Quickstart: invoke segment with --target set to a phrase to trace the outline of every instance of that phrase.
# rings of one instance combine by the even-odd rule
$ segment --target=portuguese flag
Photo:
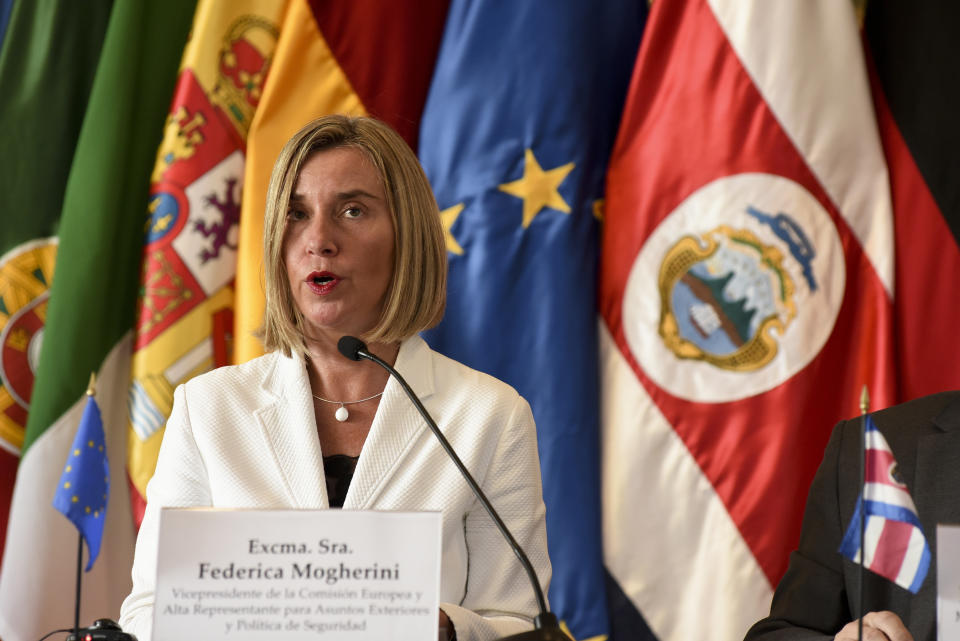
[[[0,551],[2,555],[10,503],[18,461],[24,445],[24,434],[57,246],[56,232],[73,150],[80,128],[109,15],[109,7],[102,3],[85,6],[70,2],[55,12],[50,3],[19,2],[12,13],[0,58],[0,86],[5,94],[0,104],[0,157],[9,159],[0,175],[0,210],[4,224],[0,225],[0,417]],[[86,27],[83,31],[72,28],[82,18]]]
[[[61,4],[21,2],[14,9],[0,67],[5,90],[2,145],[7,157],[17,157],[24,173],[12,179],[28,190],[29,200],[17,202],[14,216],[5,203],[3,242],[5,250],[18,239],[9,236],[15,219],[37,219],[36,204],[43,201],[47,227],[38,233],[52,234],[59,216],[59,250],[46,312],[46,323],[10,512],[4,560],[0,577],[0,636],[7,641],[35,639],[72,623],[77,532],[73,525],[52,507],[52,498],[81,413],[84,393],[91,371],[98,371],[98,400],[102,409],[112,478],[124,479],[126,387],[134,306],[139,277],[139,261],[147,187],[179,61],[193,14],[193,2],[181,0],[162,3],[117,2],[111,10],[105,3]],[[115,613],[128,590],[133,541],[127,493],[119,482],[110,497],[101,557],[84,580],[82,622]],[[10,98],[9,72],[36,94],[36,108],[47,117],[30,132],[26,119],[9,123],[10,109],[26,108]],[[19,158],[42,151],[58,158],[22,164]],[[77,80],[66,66],[87,64]],[[27,64],[29,59],[59,66],[51,70]],[[86,104],[83,74],[92,84]],[[19,32],[47,24],[45,32]],[[14,66],[16,56],[23,56],[20,67]],[[49,279],[45,263],[39,273]],[[84,34],[76,25],[95,31]]]

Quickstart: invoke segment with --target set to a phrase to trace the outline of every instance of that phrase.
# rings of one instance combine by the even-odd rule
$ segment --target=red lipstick
[[[325,271],[313,272],[307,277],[306,281],[311,290],[318,295],[325,295],[330,293],[341,280],[339,276],[331,272]]]

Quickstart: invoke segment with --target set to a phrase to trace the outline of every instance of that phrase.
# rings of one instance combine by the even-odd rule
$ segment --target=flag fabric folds
[[[891,195],[894,209],[896,290],[894,301],[898,402],[949,389],[960,389],[960,362],[943,359],[943,355],[958,348],[954,321],[958,307],[954,297],[943,293],[960,290],[960,181],[960,157],[954,152],[960,144],[960,122],[955,116],[960,105],[960,71],[951,61],[956,52],[955,25],[960,23],[960,4],[937,1],[920,12],[900,3],[867,2],[864,26],[874,101],[886,161],[889,169]]]
[[[870,415],[863,417],[865,445],[864,487],[839,549],[840,554],[857,563],[862,563],[867,568],[915,594],[920,588],[929,570],[931,555],[912,497],[899,475],[893,453]],[[860,519],[865,517],[864,552],[860,549]]]
[[[116,2],[112,6],[92,80],[75,147],[60,149],[71,158],[58,226],[59,242],[43,332],[43,348],[31,356],[36,374],[11,507],[0,582],[0,636],[6,641],[29,641],[72,623],[76,530],[51,505],[67,451],[82,413],[85,381],[91,371],[97,372],[98,394],[113,480],[99,560],[84,579],[85,597],[81,607],[82,621],[115,615],[129,587],[134,535],[125,483],[115,481],[124,478],[126,396],[129,380],[129,331],[133,324],[146,196],[153,160],[163,132],[163,122],[194,8],[193,1],[177,0],[161,4]],[[86,24],[78,18],[73,27]]]
[[[91,569],[99,554],[104,531],[110,486],[110,473],[105,435],[100,409],[91,393],[87,399],[77,432],[67,458],[52,505],[74,524],[88,545],[88,560],[86,571]]]
[[[396,128],[415,151],[418,126],[447,10],[447,0],[427,0],[384,3],[377,0],[359,0],[349,3],[334,3],[317,0],[291,0],[280,31],[275,62],[249,133],[237,262],[235,320],[235,360],[240,363],[262,354],[262,346],[254,335],[261,322],[263,309],[262,262],[263,209],[270,172],[282,145],[302,126],[314,118],[331,113],[376,116]]]
[[[609,2],[593,6],[574,2],[553,3],[548,10],[538,3],[475,3],[453,0],[421,126],[419,156],[436,193],[449,251],[448,301],[444,321],[425,335],[434,349],[510,383],[530,402],[537,425],[553,580],[549,594],[551,605],[579,640],[607,635],[600,533],[600,516],[595,286],[598,219],[602,209],[604,171],[645,16],[640,2]]]
[[[895,402],[893,334],[894,252],[890,189],[853,5],[846,2],[683,0],[653,4],[610,164],[600,278],[605,559],[610,572],[661,641],[701,638],[738,639],[769,610],[770,597],[797,543],[805,498],[834,422],[856,412],[857,393],[866,382],[881,408]]]
[[[0,585],[0,638],[29,641],[73,619],[69,598],[75,530],[49,505],[84,405],[79,380],[95,369],[112,488],[99,559],[87,577],[83,619],[114,615],[127,588],[134,530],[176,385],[213,367],[260,355],[262,210],[270,170],[283,141],[310,119],[332,112],[377,116],[394,126],[417,152],[437,193],[450,261],[447,318],[425,337],[435,349],[512,383],[530,401],[537,421],[553,576],[550,603],[578,640],[738,638],[763,614],[798,537],[804,499],[834,422],[855,413],[858,390],[867,383],[878,407],[960,385],[960,364],[942,361],[953,339],[960,261],[956,180],[956,82],[941,67],[954,50],[951,16],[871,2],[867,8],[867,61],[851,3],[831,0],[701,0],[580,2],[237,0],[87,3],[0,1],[0,152],[10,159],[0,179],[0,524],[17,470]],[[605,603],[629,618],[609,623]]]
[[[0,3],[0,45],[1,45],[6,35],[10,14],[13,7],[13,0],[2,0]]]
[[[4,96],[0,104],[0,157],[7,159],[0,174],[0,211],[4,212],[0,232],[0,435],[0,556],[2,552],[18,461],[24,449],[26,421],[30,403],[58,244],[56,235],[73,151],[82,123],[110,12],[107,3],[96,4],[19,2],[15,8],[7,1],[0,9],[0,13],[11,14],[9,23],[0,53],[0,85]],[[74,28],[82,22],[84,29]]]
[[[147,210],[129,397],[129,441],[127,462],[134,518],[139,525],[145,506],[146,486],[154,471],[165,424],[171,409],[175,387],[195,375],[232,362],[234,279],[237,263],[237,235],[244,182],[246,138],[269,75],[285,4],[248,0],[227,3],[205,0],[199,2],[193,21],[191,38],[183,53],[176,88],[163,125],[163,138],[155,155]]]

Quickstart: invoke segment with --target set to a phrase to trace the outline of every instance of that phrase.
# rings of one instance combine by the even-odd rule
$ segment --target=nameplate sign
[[[289,641],[326,639],[423,641],[437,639],[441,524],[439,512],[381,512],[329,510],[261,510],[163,509],[160,518],[153,638],[157,641],[181,641],[185,639],[247,641],[270,639]]]
[[[943,640],[960,639],[960,526],[939,524],[937,528],[937,549],[938,639]]]

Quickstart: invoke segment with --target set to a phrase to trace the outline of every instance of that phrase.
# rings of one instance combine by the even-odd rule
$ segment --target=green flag
[[[62,206],[64,190],[98,61],[110,12],[111,2],[78,3],[65,0],[20,1],[13,7],[0,58],[0,142],[0,260],[0,372],[0,551],[2,555],[13,484],[23,440],[57,246],[56,232]]]
[[[98,371],[97,399],[102,409],[112,478],[125,479],[126,416],[125,401],[129,377],[129,339],[123,340],[132,328],[149,180],[195,4],[192,0],[162,2],[118,2],[113,8],[69,172],[59,224],[59,250],[47,311],[43,341],[9,519],[6,549],[0,577],[0,636],[7,641],[35,639],[72,622],[76,532],[50,505],[82,408],[82,397],[91,371]],[[133,541],[128,495],[123,483],[115,483],[110,497],[102,552],[91,572],[85,576],[81,620],[87,623],[98,617],[117,617],[121,600],[128,590]],[[73,22],[73,29],[86,28],[86,19]],[[87,9],[96,3],[76,3]]]

